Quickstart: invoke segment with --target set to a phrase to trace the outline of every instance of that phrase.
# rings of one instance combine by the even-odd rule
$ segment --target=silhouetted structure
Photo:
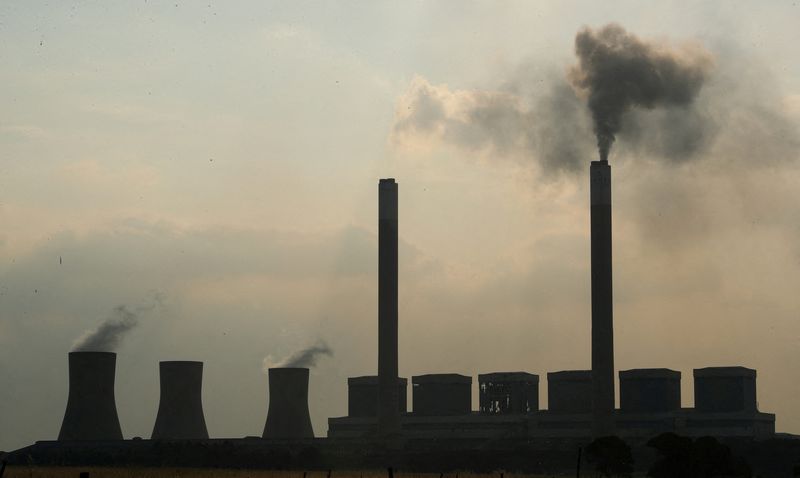
[[[308,400],[309,368],[269,368],[269,403],[268,414],[263,433],[263,438],[278,439],[289,439],[310,438],[314,437],[309,411]]]
[[[58,439],[60,441],[83,440],[122,440],[122,434],[116,408],[114,391],[116,354],[109,352],[69,352],[69,392],[67,406]]]
[[[681,372],[660,368],[652,369],[636,369],[619,372],[620,386],[620,408],[622,412],[667,412],[681,409],[681,394],[680,389]]]
[[[592,343],[592,396],[593,432],[595,437],[614,435],[613,413],[615,405],[612,276],[611,169],[607,161],[591,161],[590,170],[591,253]]]
[[[160,377],[160,399],[157,417],[152,434],[152,439],[209,439],[202,404],[202,385],[203,363],[195,361],[163,361],[159,363]]]
[[[695,387],[694,389],[695,407],[698,411],[711,412],[757,411],[756,386],[756,370],[737,366],[735,367],[712,367],[697,369],[693,371]]]
[[[471,410],[471,391],[472,377],[456,374],[428,374],[412,377],[412,398],[413,414],[418,415],[425,415],[440,416],[469,414]]]
[[[397,384],[398,378],[398,186],[393,178],[379,180],[379,238],[378,331],[378,430],[380,435],[395,435],[401,432],[400,424],[399,401]]]
[[[548,410],[552,412],[569,413],[589,413],[592,409],[592,374],[590,370],[571,370],[547,373],[548,389]]]
[[[348,377],[348,416],[357,417],[376,417],[378,406],[378,376]],[[407,412],[407,378],[398,378],[398,409],[401,414]]]
[[[540,376],[524,372],[496,372],[478,375],[479,389],[479,409],[481,413],[496,414],[523,414],[538,410],[539,406],[538,389]]]

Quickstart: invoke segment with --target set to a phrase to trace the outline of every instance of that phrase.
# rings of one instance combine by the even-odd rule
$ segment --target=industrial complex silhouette
[[[350,453],[364,462],[364,450],[372,446],[404,447],[415,441],[458,450],[484,443],[535,443],[547,447],[590,442],[593,438],[614,435],[639,443],[665,432],[697,437],[706,435],[752,440],[768,439],[775,435],[775,415],[757,410],[755,370],[739,366],[694,369],[694,408],[684,408],[681,403],[681,372],[660,368],[619,371],[619,409],[615,407],[612,274],[611,199],[611,166],[603,160],[590,163],[592,334],[591,369],[547,372],[548,409],[539,407],[539,376],[521,371],[502,371],[478,375],[478,408],[473,410],[472,395],[473,378],[451,372],[411,376],[411,411],[408,406],[408,380],[398,376],[399,351],[398,336],[398,183],[393,179],[379,180],[378,233],[378,375],[348,378],[348,416],[328,419],[327,438],[315,439],[308,406],[309,368],[279,367],[269,368],[269,408],[262,438],[224,439],[233,450],[262,450],[277,446],[315,446]],[[66,455],[79,462],[92,462],[90,450],[113,448],[135,462],[153,462],[160,451],[158,443],[206,443],[204,450],[223,439],[209,439],[201,400],[202,362],[160,362],[161,398],[151,440],[123,441],[114,395],[116,353],[80,350],[69,354],[69,397],[58,441],[43,441],[12,454],[12,459],[33,455],[42,462],[64,462]]]

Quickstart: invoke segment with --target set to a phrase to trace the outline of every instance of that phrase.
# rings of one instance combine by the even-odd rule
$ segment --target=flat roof
[[[547,377],[548,381],[580,381],[591,380],[591,370],[564,370],[566,371],[548,372]]]
[[[716,377],[739,377],[756,378],[756,370],[740,366],[727,366],[725,367],[709,367],[692,370],[695,378]]]
[[[412,376],[412,384],[432,383],[471,384],[472,382],[472,377],[453,373],[446,373],[442,374],[429,374],[414,376]]]
[[[479,374],[478,379],[479,383],[490,381],[495,382],[538,382],[540,380],[538,375],[525,372],[490,372],[492,373]]]
[[[665,368],[647,368],[643,369],[634,369],[619,371],[619,379],[661,379],[680,380],[681,376],[681,372]]]
[[[378,385],[378,375],[371,375],[369,376],[348,377],[348,385]],[[398,380],[402,385],[407,385],[407,378],[399,377]]]

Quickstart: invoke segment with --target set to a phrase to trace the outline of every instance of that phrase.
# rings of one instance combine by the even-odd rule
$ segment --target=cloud
[[[585,26],[575,37],[575,51],[579,61],[569,72],[569,78],[573,85],[587,96],[587,103],[592,115],[601,159],[607,159],[610,148],[623,126],[623,118],[628,111],[635,108],[651,109],[663,107],[685,108],[691,105],[701,89],[710,72],[713,62],[709,52],[697,45],[685,45],[681,48],[667,48],[663,42],[647,42],[628,32],[618,24],[610,24],[596,30]],[[695,141],[684,141],[683,146],[690,146],[688,151],[683,148],[671,148],[669,152],[678,157],[690,151]],[[675,124],[674,120],[662,124],[667,127]]]
[[[476,154],[513,158],[523,162],[538,163],[545,173],[573,172],[579,168],[589,151],[590,143],[581,140],[580,131],[589,129],[589,116],[570,87],[563,81],[549,82],[530,97],[512,91],[490,90],[452,90],[446,85],[433,85],[419,75],[412,82],[408,90],[398,101],[391,139],[393,146],[410,150],[429,149],[441,144],[448,144]],[[577,125],[577,129],[570,129],[563,125]]]

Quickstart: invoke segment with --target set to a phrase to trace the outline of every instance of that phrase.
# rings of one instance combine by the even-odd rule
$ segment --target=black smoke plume
[[[151,303],[135,307],[132,311],[127,305],[120,305],[115,307],[110,315],[96,328],[88,331],[75,341],[72,351],[93,351],[112,352],[116,350],[126,334],[137,326],[142,315],[151,310],[161,303],[162,297],[158,294]]]
[[[712,62],[709,54],[700,48],[669,49],[642,41],[616,24],[610,24],[598,30],[585,28],[576,35],[574,50],[580,62],[570,71],[569,77],[573,86],[586,93],[589,107],[591,112],[601,161],[607,159],[610,148],[621,128],[624,114],[633,107],[651,109],[662,106],[688,106],[693,102],[709,74]]]
[[[323,355],[329,356],[333,356],[333,351],[326,342],[320,340],[315,344],[292,354],[288,357],[277,363],[273,363],[271,355],[264,359],[264,371],[266,372],[269,368],[298,367],[309,368],[315,366],[319,357]]]

